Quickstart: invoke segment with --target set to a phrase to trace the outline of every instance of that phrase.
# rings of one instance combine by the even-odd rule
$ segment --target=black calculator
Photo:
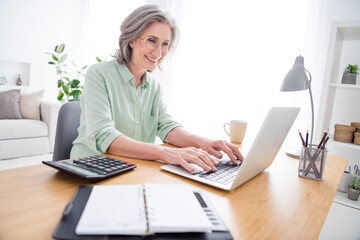
[[[133,169],[137,166],[131,163],[108,157],[100,155],[91,156],[73,159],[61,161],[43,161],[42,163],[51,167],[78,177],[83,178],[90,182],[96,182],[119,174],[129,170]]]

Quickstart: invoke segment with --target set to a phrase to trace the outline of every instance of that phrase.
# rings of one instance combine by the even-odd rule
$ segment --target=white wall
[[[10,61],[30,63],[30,86],[39,89],[46,89],[45,98],[56,100],[57,92],[57,78],[54,67],[47,64],[50,59],[50,55],[43,54],[46,52],[53,52],[55,45],[63,43],[67,44],[65,51],[69,54],[69,60],[73,60],[79,65],[83,65],[83,59],[80,57],[84,55],[85,50],[87,31],[87,19],[89,0],[18,0],[0,0],[0,59]]]

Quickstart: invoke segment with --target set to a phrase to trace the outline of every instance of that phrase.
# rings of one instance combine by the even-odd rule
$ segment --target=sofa
[[[0,159],[6,159],[45,154],[53,152],[55,137],[58,112],[60,107],[59,103],[41,99],[44,91],[29,92],[28,90],[20,89],[21,90],[13,89],[3,91],[0,88]],[[19,105],[19,111],[17,109]]]

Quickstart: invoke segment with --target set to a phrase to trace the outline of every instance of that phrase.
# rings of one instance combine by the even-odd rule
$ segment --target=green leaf
[[[348,64],[348,65],[345,69],[344,73],[347,74],[358,74],[358,65],[354,65]]]
[[[65,48],[65,44],[61,44],[57,49],[56,53],[57,52],[58,53],[62,53],[63,52]]]
[[[81,70],[84,70],[87,66],[88,65],[84,66]]]
[[[71,86],[73,88],[77,88],[80,83],[80,81],[76,79],[74,79],[73,81],[72,79]]]
[[[61,63],[65,61],[67,57],[67,54],[65,54],[60,58],[59,63]]]
[[[58,45],[56,46],[54,51],[57,52],[57,50],[59,46]]]
[[[64,77],[64,79],[65,79],[70,82],[70,81],[69,77]]]
[[[96,59],[98,62],[102,62],[102,60],[98,57],[96,57]]]
[[[52,55],[52,57],[55,61],[59,61],[57,57],[54,55]]]
[[[58,88],[60,88],[64,83],[62,79],[59,79],[58,82]]]
[[[47,63],[50,64],[54,64],[52,65],[57,64],[51,61]]]
[[[64,84],[62,87],[63,90],[66,95],[70,94],[69,93],[69,88],[67,84]]]
[[[60,75],[62,72],[59,68],[56,73],[58,75]]]
[[[75,101],[79,101],[80,99],[80,94],[81,96],[80,90],[75,90],[73,91],[72,92],[74,102]]]
[[[57,98],[60,102],[62,100],[64,95],[62,91],[60,89],[57,97]]]

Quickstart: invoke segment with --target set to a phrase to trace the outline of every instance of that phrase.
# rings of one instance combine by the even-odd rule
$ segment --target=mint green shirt
[[[159,84],[147,71],[143,77],[142,84],[136,89],[134,85],[135,78],[126,66],[120,64],[115,60],[93,65],[88,69],[84,86],[84,90],[80,102],[81,108],[80,125],[78,129],[79,134],[73,143],[71,154],[71,158],[100,154],[106,153],[108,147],[118,136],[125,135],[136,140],[150,143],[154,143],[157,135],[164,141],[165,137],[171,130],[180,125],[171,118],[162,99],[162,92]]]

